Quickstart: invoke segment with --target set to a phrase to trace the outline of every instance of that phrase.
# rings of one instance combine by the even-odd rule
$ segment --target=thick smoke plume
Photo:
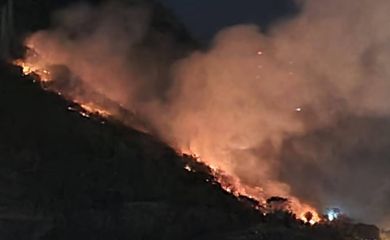
[[[149,130],[182,152],[194,154],[214,169],[219,169],[236,178],[236,186],[242,192],[259,199],[275,195],[291,197],[299,209],[299,198],[320,209],[328,207],[340,207],[352,217],[390,227],[390,169],[389,104],[390,90],[390,31],[387,27],[390,17],[390,2],[386,0],[330,0],[326,1],[308,0],[303,4],[301,14],[287,22],[280,22],[265,34],[255,25],[234,26],[220,31],[207,51],[196,51],[176,61],[182,52],[174,47],[170,38],[150,30],[150,13],[146,7],[126,7],[120,4],[112,4],[96,7],[81,5],[70,8],[57,15],[55,25],[52,29],[36,33],[27,39],[26,45],[36,52],[40,59],[26,59],[42,66],[64,65],[76,80],[71,85],[72,91],[91,101],[87,93],[93,91],[133,112],[150,126]]]

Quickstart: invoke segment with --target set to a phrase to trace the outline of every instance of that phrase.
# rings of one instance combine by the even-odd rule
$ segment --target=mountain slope
[[[291,214],[279,213],[265,217],[251,207],[252,201],[244,198],[238,199],[223,191],[208,173],[208,169],[193,162],[191,158],[178,156],[172,149],[152,137],[124,127],[120,123],[95,116],[86,119],[76,111],[78,107],[55,94],[44,91],[28,77],[23,77],[19,68],[1,64],[0,71],[0,239],[176,239],[317,239],[360,239],[351,237],[354,231],[345,229],[355,227],[349,224],[341,228],[333,226],[322,226],[310,227],[295,220]],[[16,27],[22,37],[24,32],[39,29],[48,24],[49,12],[58,7],[54,1],[41,0],[16,3],[17,16]],[[161,40],[159,33],[173,34],[175,40],[172,46],[183,48],[183,54],[195,44],[180,25],[160,6],[156,5],[152,28],[144,44]],[[192,173],[183,168],[189,163],[199,171]],[[168,56],[169,61],[179,56]],[[374,234],[378,230],[372,226]]]
[[[26,79],[19,78],[16,68],[13,73],[3,67],[0,71],[1,77],[0,112],[1,116],[0,129],[0,182],[2,186],[0,195],[1,211],[0,218],[9,225],[2,233],[19,233],[22,228],[20,222],[26,221],[30,224],[39,224],[40,228],[32,227],[35,235],[41,230],[48,234],[58,234],[48,238],[81,239],[84,234],[95,239],[109,237],[114,233],[123,236],[137,234],[142,238],[153,239],[192,236],[206,232],[219,231],[248,223],[256,218],[253,211],[237,204],[236,199],[221,191],[217,186],[204,182],[208,176],[192,174],[184,170],[184,162],[169,148],[146,135],[107,123],[103,124],[100,118],[89,119],[82,117],[79,113],[66,110],[70,103],[51,93],[43,92],[39,86]],[[245,219],[239,219],[241,214],[245,214]]]
[[[311,227],[303,224],[287,213],[277,213],[264,217],[251,207],[252,201],[244,198],[238,199],[223,191],[208,173],[207,168],[199,166],[188,157],[179,157],[173,150],[149,136],[124,127],[112,120],[104,120],[97,116],[87,118],[72,110],[76,107],[55,94],[43,91],[38,84],[34,84],[31,79],[21,76],[21,69],[2,64],[0,71],[0,237],[5,240],[12,239],[202,239],[327,239],[331,240],[344,239],[363,239],[347,237],[360,232],[369,236],[376,236],[378,231],[375,227],[345,223],[334,225],[322,225]],[[200,172],[189,172],[184,169],[186,164],[190,164]]]

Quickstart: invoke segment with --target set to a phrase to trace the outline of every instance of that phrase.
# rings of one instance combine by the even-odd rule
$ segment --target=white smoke
[[[299,16],[287,22],[279,23],[265,35],[254,25],[233,26],[218,33],[208,51],[195,51],[188,57],[172,63],[173,49],[157,43],[143,44],[150,33],[150,18],[147,10],[130,8],[115,4],[94,8],[84,5],[71,8],[59,15],[56,27],[34,34],[26,41],[48,64],[65,65],[88,86],[113,101],[136,113],[152,125],[161,138],[182,151],[196,154],[208,164],[240,179],[241,183],[251,187],[261,187],[264,195],[301,196],[319,208],[337,204],[345,207],[350,215],[360,220],[368,219],[376,223],[384,223],[389,221],[388,209],[390,188],[388,175],[374,174],[382,169],[390,170],[388,161],[370,165],[369,158],[344,161],[342,152],[355,152],[361,145],[359,138],[372,136],[380,140],[370,139],[365,142],[374,157],[377,144],[390,144],[390,139],[380,134],[371,134],[370,127],[376,121],[369,121],[357,126],[367,130],[356,136],[354,128],[335,138],[344,143],[337,146],[322,143],[315,133],[324,129],[334,129],[339,133],[340,121],[348,119],[352,124],[362,118],[387,118],[390,112],[389,91],[390,30],[386,27],[389,20],[390,1],[382,0],[361,0],[329,1],[307,0]],[[373,192],[358,192],[359,188],[349,188],[349,184],[366,185],[368,181]],[[340,184],[321,184],[335,178],[335,173]],[[364,201],[359,201],[359,195],[373,195]],[[321,173],[317,176],[306,173],[314,169]],[[290,153],[294,162],[287,160],[286,151]],[[287,146],[292,141],[294,146],[292,150]],[[369,174],[359,177],[366,170]],[[324,137],[324,141],[334,138]],[[292,165],[291,171],[285,167]],[[305,138],[302,142],[295,139]]]

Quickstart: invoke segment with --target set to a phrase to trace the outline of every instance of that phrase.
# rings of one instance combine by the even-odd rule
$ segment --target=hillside
[[[245,198],[239,199],[223,191],[208,173],[206,168],[193,164],[195,169],[200,169],[199,173],[188,172],[183,168],[192,159],[178,156],[173,150],[149,136],[124,127],[112,120],[104,120],[97,116],[85,117],[67,108],[75,106],[55,94],[43,91],[38,84],[34,84],[29,78],[21,77],[21,69],[2,64],[0,71],[0,182],[1,186],[0,201],[0,239],[187,239],[314,239],[352,239],[345,237],[355,233],[354,228],[363,229],[363,234],[376,235],[377,228],[349,224],[342,226],[321,226],[311,227],[297,221],[289,214],[279,213],[265,217],[251,207],[251,201]]]
[[[375,226],[355,225],[347,222],[310,226],[298,221],[289,213],[280,212],[265,216],[253,208],[254,201],[243,197],[237,198],[223,191],[210,174],[207,167],[197,164],[190,156],[180,156],[167,145],[148,135],[126,127],[113,119],[104,119],[98,116],[84,116],[78,112],[80,108],[75,104],[64,100],[61,96],[45,91],[29,77],[23,77],[20,69],[1,62],[0,70],[0,239],[46,240],[59,239],[192,239],[196,240],[215,239],[247,240],[251,239],[278,240],[297,239],[335,240],[376,238],[378,230]],[[161,33],[170,36],[171,46],[182,50],[168,56],[163,60],[166,64],[198,45],[169,11],[153,1],[138,1],[153,6],[151,29],[141,44],[161,43]],[[22,50],[19,42],[26,33],[48,27],[50,13],[70,1],[15,1],[15,27],[17,34],[14,43],[14,55],[19,55]],[[185,170],[185,165],[191,165],[194,172]]]
[[[184,171],[184,162],[171,149],[143,134],[106,123],[102,124],[101,120],[84,118],[79,113],[66,110],[71,104],[52,94],[44,92],[36,85],[25,79],[18,78],[16,68],[13,74],[1,67],[1,125],[0,146],[1,172],[1,214],[2,228],[0,232],[1,239],[7,239],[5,236],[20,235],[20,238],[7,238],[11,239],[26,239],[26,236],[38,237],[46,236],[50,239],[86,239],[81,236],[105,239],[114,235],[123,236],[134,236],[134,234],[152,239],[169,238],[190,235],[195,236],[205,231],[209,232],[225,230],[253,221],[252,211],[239,206],[234,198],[222,192],[216,186],[205,183],[205,176],[198,176]],[[243,213],[245,218],[239,219]]]

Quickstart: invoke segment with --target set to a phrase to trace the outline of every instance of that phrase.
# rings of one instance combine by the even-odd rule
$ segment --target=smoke
[[[151,28],[151,12],[145,7],[129,7],[116,3],[95,7],[79,5],[66,10],[57,15],[55,25],[52,29],[35,33],[25,43],[40,56],[39,65],[65,65],[79,82],[72,87],[91,90],[135,113],[150,125],[154,133],[180,151],[194,154],[210,166],[238,178],[240,190],[260,199],[275,195],[290,197],[298,202],[297,197],[321,209],[341,206],[347,214],[359,220],[367,220],[387,226],[390,220],[390,181],[388,174],[390,167],[389,129],[390,118],[389,89],[390,31],[386,27],[389,20],[390,1],[382,0],[373,2],[368,0],[325,1],[307,0],[303,6],[300,15],[288,21],[276,24],[265,35],[254,25],[233,26],[218,32],[207,51],[194,51],[188,57],[176,58],[183,55],[183,48],[174,48],[177,43],[169,36]],[[87,91],[76,91],[80,94]]]
[[[150,98],[163,98],[162,89],[168,85],[169,66],[179,52],[173,50],[175,42],[171,38],[151,29],[152,19],[151,10],[148,5],[125,6],[121,3],[115,2],[96,7],[85,4],[80,4],[60,12],[55,16],[53,29],[46,31],[41,31],[34,34],[28,39],[26,45],[38,54],[38,58],[34,58],[35,63],[41,66],[48,65],[66,66],[80,83],[80,87],[89,88],[113,101],[132,109],[139,103]]]

